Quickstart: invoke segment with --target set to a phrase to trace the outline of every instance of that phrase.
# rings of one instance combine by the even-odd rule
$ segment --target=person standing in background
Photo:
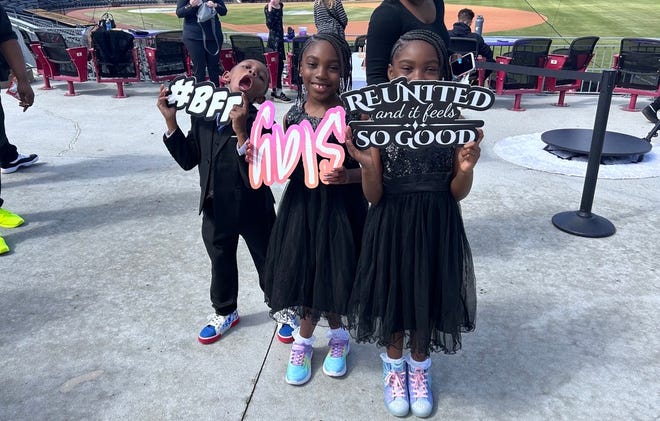
[[[286,57],[284,49],[283,12],[283,3],[279,0],[271,0],[264,8],[265,17],[266,21],[266,25],[269,30],[268,42],[267,43],[268,48],[278,52],[278,71],[276,84],[276,88],[271,91],[271,98],[286,102],[292,101],[282,91],[282,74]]]
[[[34,93],[29,83],[24,59],[16,35],[13,31],[8,17],[3,7],[0,5],[0,54],[4,60],[3,61],[11,70],[16,79],[17,87],[17,96],[19,100],[19,104],[25,111],[34,103]],[[13,155],[15,159],[20,159],[22,155],[18,154],[15,147],[9,143],[6,135],[4,121],[4,111],[0,102],[0,156],[4,165],[4,158],[9,155]],[[21,217],[7,210],[2,208],[3,201],[0,196],[0,228],[14,228],[19,226],[25,221]],[[10,250],[4,239],[0,235],[0,254],[6,253]],[[4,73],[8,73],[6,68],[2,68],[0,71]],[[37,162],[34,158],[32,163]],[[15,166],[17,169],[20,165]]]
[[[193,74],[199,82],[205,81],[208,68],[209,80],[219,86],[220,69],[219,53],[223,43],[223,36],[218,16],[225,16],[228,12],[223,0],[212,1],[192,0],[177,0],[176,16],[184,19],[183,28],[183,41],[193,62]],[[210,7],[216,9],[217,15],[204,22],[198,22],[197,15],[200,7]]]
[[[344,39],[345,39],[345,29],[348,22],[348,18],[343,7],[341,0],[315,0],[314,5],[314,19],[317,29],[317,33],[333,33]]]
[[[445,8],[443,0],[384,0],[374,11],[371,16],[367,36],[368,47],[366,53],[366,72],[367,84],[388,83],[388,66],[390,62],[390,53],[395,43],[404,33],[416,29],[425,29],[436,33],[441,37],[445,45],[449,45],[449,36],[444,21]]]

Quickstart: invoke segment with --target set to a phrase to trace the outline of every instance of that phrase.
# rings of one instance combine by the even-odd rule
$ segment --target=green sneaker
[[[10,250],[6,243],[4,239],[0,235],[0,255],[3,254],[8,253]]]
[[[23,218],[7,210],[0,208],[0,227],[5,228],[15,228],[19,226],[24,223]]]

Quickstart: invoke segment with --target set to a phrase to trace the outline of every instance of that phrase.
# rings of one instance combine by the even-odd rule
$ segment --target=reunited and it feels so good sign
[[[479,110],[485,110],[491,107],[495,98],[490,89],[453,82],[435,81],[408,81],[403,77],[387,83],[368,86],[359,90],[342,93],[341,98],[347,111],[356,111],[371,116],[370,120],[350,122],[355,146],[359,149],[374,147],[382,148],[393,142],[398,145],[415,149],[436,145],[449,147],[468,143],[478,138],[478,128],[483,126],[483,120],[473,120],[459,119],[460,113],[457,107]]]

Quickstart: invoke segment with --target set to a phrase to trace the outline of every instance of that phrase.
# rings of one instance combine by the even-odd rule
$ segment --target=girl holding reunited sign
[[[315,327],[321,315],[327,317],[329,325],[329,351],[324,361],[323,370],[328,376],[339,377],[346,373],[346,357],[349,351],[349,333],[342,327],[340,315],[345,314],[353,282],[367,205],[360,187],[360,170],[357,162],[347,154],[343,166],[321,174],[321,181],[315,189],[305,186],[303,163],[298,163],[284,192],[270,239],[265,266],[265,297],[273,313],[283,309],[294,309],[301,318],[300,326],[293,332],[294,340],[286,373],[286,383],[301,386],[310,379]],[[306,120],[316,129],[329,109],[341,105],[339,94],[350,84],[350,49],[345,40],[333,34],[319,34],[307,40],[301,51],[299,70],[303,85],[295,105],[286,114],[284,124],[285,128]],[[336,138],[331,137],[329,143],[340,144]]]
[[[346,141],[349,153],[362,165],[362,184],[365,195],[371,204],[365,225],[364,238],[348,315],[349,324],[358,341],[375,342],[387,350],[382,355],[385,402],[388,409],[394,416],[406,416],[410,410],[418,417],[430,416],[433,406],[430,372],[431,361],[429,357],[431,351],[456,352],[461,346],[461,332],[473,330],[476,310],[475,280],[470,249],[464,229],[458,202],[467,196],[471,188],[474,168],[481,152],[477,142],[471,142],[462,147],[445,147],[435,144],[426,148],[414,149],[391,142],[383,149],[356,150],[351,138],[351,131],[347,129]],[[447,50],[440,36],[427,30],[413,30],[401,36],[392,49],[388,75],[390,80],[403,76],[410,80],[439,80],[450,79]],[[410,348],[410,355],[404,358],[403,348]]]

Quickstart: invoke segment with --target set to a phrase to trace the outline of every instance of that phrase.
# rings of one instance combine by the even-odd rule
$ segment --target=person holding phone
[[[223,0],[208,1],[196,0],[177,0],[176,16],[184,19],[183,26],[183,41],[192,61],[193,67],[193,74],[198,82],[205,81],[208,68],[208,79],[219,87],[220,68],[219,53],[223,43],[223,34],[218,16],[225,16],[228,12]],[[197,16],[200,7],[209,7],[215,9],[217,14],[210,19],[203,22],[198,22]],[[232,69],[223,69],[227,71]]]
[[[463,8],[457,14],[458,21],[453,24],[453,28],[449,32],[449,36],[453,37],[474,38],[477,42],[477,49],[478,55],[484,58],[488,62],[495,62],[492,49],[487,44],[482,36],[471,31],[471,27],[475,14],[471,9]],[[488,77],[492,71],[487,69],[485,72],[485,77]]]

